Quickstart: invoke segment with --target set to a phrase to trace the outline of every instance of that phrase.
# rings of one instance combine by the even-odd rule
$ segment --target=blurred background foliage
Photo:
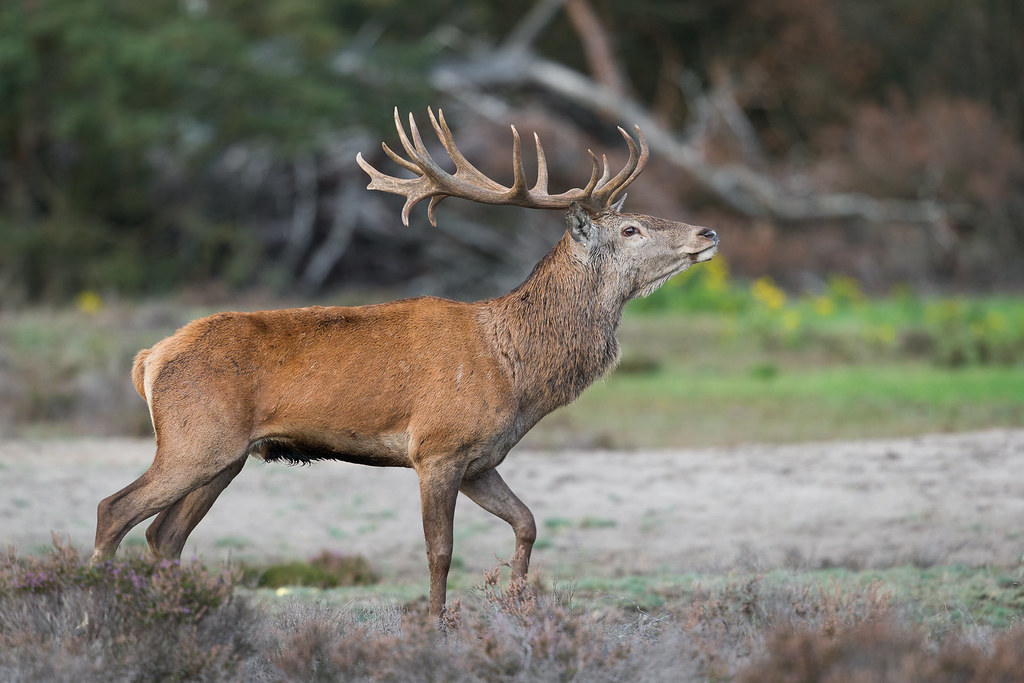
[[[0,432],[146,433],[149,418],[126,378],[132,354],[190,319],[228,305],[254,308],[296,303],[361,303],[408,294],[442,294],[462,299],[498,295],[519,283],[562,233],[560,214],[445,201],[435,230],[418,206],[407,230],[399,220],[400,198],[366,191],[367,177],[353,162],[357,151],[392,173],[379,141],[396,142],[392,108],[424,117],[426,105],[443,106],[463,152],[493,178],[510,183],[511,123],[544,139],[554,192],[584,184],[589,172],[585,149],[608,153],[613,165],[625,156],[614,126],[641,123],[652,146],[652,164],[630,191],[629,209],[715,227],[724,239],[718,256],[629,307],[622,331],[625,355],[618,373],[531,433],[535,445],[675,445],[978,428],[1024,422],[1024,305],[1017,295],[1024,281],[1024,5],[1013,0],[543,0],[525,3],[382,0],[152,0],[9,0],[0,11]]]
[[[556,237],[558,217],[446,204],[441,236],[426,229],[419,211],[413,231],[398,230],[396,202],[364,192],[365,178],[352,161],[357,150],[373,155],[380,139],[395,140],[389,119],[393,105],[421,116],[426,104],[444,105],[462,146],[500,176],[509,165],[508,121],[536,128],[548,139],[555,179],[567,186],[582,184],[585,147],[619,153],[613,127],[639,111],[692,154],[678,164],[663,143],[632,208],[712,224],[725,235],[724,255],[739,276],[771,275],[786,288],[822,287],[831,274],[850,274],[874,292],[904,281],[917,288],[1020,286],[1024,227],[1023,9],[1016,0],[706,0],[678,1],[542,0],[536,3],[453,2],[446,0],[297,0],[244,3],[231,0],[13,0],[0,5],[0,296],[5,305],[67,301],[84,291],[128,298],[214,284],[229,292],[259,287],[278,293],[320,293],[352,286],[475,296],[513,285]],[[876,212],[781,211],[749,202],[750,176],[800,200],[826,193],[921,202],[942,212],[936,219],[902,221]],[[539,75],[536,64],[554,64],[635,106],[629,111],[593,102]]]

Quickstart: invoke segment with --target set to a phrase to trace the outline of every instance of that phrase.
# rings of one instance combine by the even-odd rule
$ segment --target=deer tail
[[[132,381],[137,391],[142,398],[146,399],[144,382],[146,369],[145,368],[145,362],[152,349],[142,349],[135,357],[132,370]]]

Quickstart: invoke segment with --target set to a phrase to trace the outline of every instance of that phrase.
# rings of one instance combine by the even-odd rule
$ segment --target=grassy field
[[[745,286],[731,282],[723,266],[714,261],[675,280],[650,298],[629,304],[620,332],[623,351],[621,366],[586,392],[578,402],[547,417],[523,442],[531,447],[679,447],[891,436],[1024,424],[1024,299],[1007,297],[923,298],[903,292],[869,300],[850,279],[836,278],[814,296],[788,296],[765,279]],[[217,309],[166,302],[133,305],[104,303],[98,296],[82,296],[75,308],[4,313],[0,318],[0,430],[9,435],[149,434],[148,416],[128,377],[134,352],[164,337],[186,321]]]
[[[866,570],[839,567],[813,570],[799,568],[766,570],[743,565],[723,573],[709,572],[626,576],[618,578],[568,578],[535,577],[537,589],[572,593],[574,608],[634,611],[651,615],[678,613],[702,596],[734,592],[740,586],[749,586],[760,594],[782,591],[811,594],[829,590],[837,595],[856,595],[868,589],[888,597],[888,606],[899,606],[901,619],[935,630],[974,626],[994,631],[1018,626],[1024,619],[1024,569],[949,565],[903,566]],[[317,570],[323,559],[315,558],[310,561],[266,566],[245,566],[243,572],[244,593],[259,604],[271,605],[290,600],[315,601],[341,608],[388,603],[414,608],[425,600],[426,583],[402,585],[348,580],[350,570],[340,568],[336,578]],[[449,582],[450,590],[472,594],[478,591],[482,577],[454,571]],[[344,560],[360,566],[365,561],[358,556]],[[502,581],[508,580],[508,573],[502,569]],[[307,580],[314,575],[319,581]]]
[[[531,443],[552,446],[571,444],[620,448],[729,445],[744,442],[777,442],[893,436],[1024,424],[1024,300],[1006,297],[925,299],[902,292],[872,300],[863,295],[852,281],[839,277],[817,296],[789,297],[765,279],[744,288],[729,283],[720,265],[674,281],[651,298],[631,303],[622,326],[623,361],[612,375],[589,390],[576,404],[547,418],[533,434]]]
[[[980,366],[951,369],[917,361],[782,368],[774,364],[712,370],[678,362],[667,362],[655,372],[621,371],[590,390],[572,407],[550,416],[527,440],[530,445],[552,447],[572,445],[616,448],[713,446],[757,442],[779,442],[882,437],[1024,424],[1024,372],[1016,368]]]

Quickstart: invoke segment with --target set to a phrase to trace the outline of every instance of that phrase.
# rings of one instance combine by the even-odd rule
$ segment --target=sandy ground
[[[533,565],[548,571],[610,576],[631,573],[783,566],[816,567],[838,564],[866,567],[911,563],[1017,564],[1024,549],[1024,430],[992,431],[901,439],[650,452],[513,452],[499,469],[509,484],[534,511],[540,532]],[[411,470],[379,469],[336,462],[296,468],[251,461],[192,535],[185,552],[212,561],[229,556],[259,560],[309,558],[324,549],[362,554],[387,578],[420,580],[426,575],[415,475]],[[51,530],[68,537],[84,552],[91,549],[97,501],[132,481],[148,466],[154,447],[146,440],[75,440],[0,443],[0,543],[29,553],[49,546]],[[495,554],[510,557],[514,545],[510,528],[462,498],[456,513],[456,563],[469,572],[492,566]],[[127,547],[144,547],[143,523],[126,540]]]

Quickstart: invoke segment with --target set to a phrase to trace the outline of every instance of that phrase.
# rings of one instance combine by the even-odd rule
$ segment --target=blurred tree
[[[142,3],[125,0],[17,0],[0,4],[0,201],[5,210],[0,267],[14,270],[30,296],[65,296],[85,287],[140,289],[186,277],[205,277],[224,267],[222,257],[244,252],[245,233],[215,223],[233,216],[200,203],[193,176],[237,145],[258,150],[270,160],[289,160],[314,151],[340,122],[377,117],[387,108],[354,78],[333,68],[330,61],[353,37],[335,15],[339,4],[325,0],[256,3],[203,0],[157,0]],[[366,17],[375,3],[348,3],[349,15]],[[406,48],[402,68],[414,69],[413,51]],[[172,263],[158,252],[162,250],[187,257]],[[133,267],[130,262],[157,251],[145,264]]]
[[[1024,86],[1023,5],[1017,0],[595,0],[538,0],[527,4],[445,0],[150,0],[5,0],[0,12],[0,299],[65,299],[89,288],[141,293],[217,278],[239,285],[266,283],[317,291],[340,280],[393,282],[458,260],[461,269],[448,282],[452,289],[494,275],[496,263],[510,263],[508,278],[528,266],[535,248],[500,217],[480,231],[471,209],[453,208],[452,230],[437,234],[391,230],[389,198],[372,197],[351,157],[391,135],[391,107],[420,111],[429,102],[483,114],[462,122],[460,137],[476,137],[480,153],[497,158],[492,125],[514,111],[531,111],[553,130],[598,139],[579,144],[618,145],[610,119],[643,116],[666,145],[659,152],[692,182],[665,181],[668,204],[717,205],[717,214],[755,215],[774,224],[824,217],[891,223],[933,215],[919,200],[972,204],[957,215],[958,228],[996,247],[975,252],[977,260],[1018,253],[1024,243],[1024,193],[1021,189]],[[815,196],[837,191],[903,199],[889,204],[848,196]],[[526,51],[546,70],[545,79],[524,73]],[[603,90],[613,94],[619,116],[594,104]],[[571,97],[550,80],[567,77],[584,96]],[[972,128],[964,133],[920,127]]]

